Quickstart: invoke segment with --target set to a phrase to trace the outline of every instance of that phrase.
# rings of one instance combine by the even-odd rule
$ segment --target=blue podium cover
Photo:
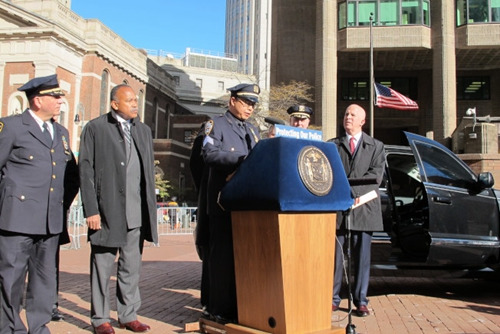
[[[311,211],[330,212],[347,210],[353,203],[348,182],[335,144],[326,142],[279,137],[259,141],[228,183],[224,187],[220,193],[219,202],[226,211],[256,211],[263,210],[286,211]],[[324,187],[330,181],[331,187]],[[315,189],[317,183],[320,189]]]

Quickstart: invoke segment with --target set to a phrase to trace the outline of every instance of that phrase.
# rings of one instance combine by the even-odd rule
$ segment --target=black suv
[[[409,146],[396,146],[386,145],[387,166],[384,180],[380,187],[383,210],[385,233],[374,233],[372,262],[374,266],[391,264],[397,267],[428,267],[474,269],[491,268],[498,269],[500,244],[499,235],[499,203],[500,191],[493,189],[493,176],[488,172],[477,175],[461,160],[447,148],[437,142],[421,136],[405,132]]]

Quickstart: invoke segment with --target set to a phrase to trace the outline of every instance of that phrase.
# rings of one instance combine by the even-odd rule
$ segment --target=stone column
[[[316,0],[316,62],[315,89],[316,97],[315,102],[316,106],[315,115],[317,124],[321,124],[323,133],[323,139],[329,139],[337,136],[337,72],[338,68],[337,61],[337,0]]]
[[[434,130],[431,136],[435,140],[449,146],[451,139],[451,135],[457,125],[456,106],[456,70],[455,25],[455,6],[453,1],[443,0],[431,1],[432,46],[433,52],[433,78],[432,76],[433,92],[432,129]]]

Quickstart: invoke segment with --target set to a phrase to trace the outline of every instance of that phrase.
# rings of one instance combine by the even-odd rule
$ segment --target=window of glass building
[[[492,0],[491,3],[491,21],[494,22],[500,22],[500,0]]]
[[[496,22],[500,22],[500,0],[456,0],[456,21],[458,27],[465,24]]]
[[[457,100],[490,100],[490,77],[457,77]]]
[[[430,26],[430,0],[349,0],[338,4],[338,14],[339,30],[351,26],[365,26],[370,24],[370,16],[373,12],[373,25],[423,25]]]
[[[380,14],[379,16],[381,25],[397,25],[399,21],[398,0],[381,0],[380,3]]]
[[[370,91],[369,88],[369,80],[366,78],[342,78],[340,85],[341,99],[351,101],[360,101],[369,100]],[[414,100],[418,98],[417,78],[377,78],[376,81],[399,92],[400,93]]]
[[[370,95],[369,86],[369,80],[365,79],[353,78],[346,78],[341,80],[341,99],[350,101],[361,100],[361,101],[368,100]]]
[[[377,5],[376,1],[372,0],[368,1],[363,1],[358,3],[358,25],[362,26],[365,25],[370,25],[370,16],[376,12],[376,5]]]

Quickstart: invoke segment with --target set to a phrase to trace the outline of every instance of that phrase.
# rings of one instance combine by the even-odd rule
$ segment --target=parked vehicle
[[[415,134],[405,132],[409,146],[398,146],[386,145],[387,166],[385,178],[381,186],[381,195],[385,233],[374,233],[372,265],[393,264],[399,268],[418,267],[468,269],[499,268],[500,237],[499,232],[500,221],[499,206],[500,191],[493,189],[494,180],[491,173],[485,172],[477,175],[451,151],[437,142]]]

